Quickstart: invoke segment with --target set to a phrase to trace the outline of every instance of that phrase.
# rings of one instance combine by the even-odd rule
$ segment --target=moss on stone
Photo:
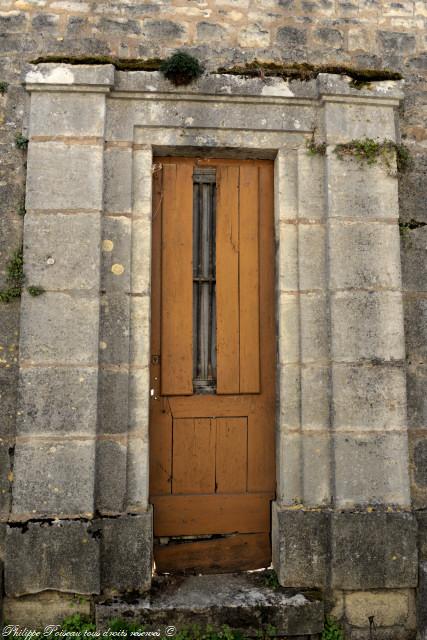
[[[6,276],[7,286],[3,289],[0,290],[0,302],[7,303],[21,296],[22,287],[24,282],[23,261],[23,256],[22,247],[17,250],[14,253],[7,263],[6,272]]]
[[[396,160],[397,169],[398,173],[402,173],[408,170],[412,164],[412,160],[409,151],[404,145],[396,143],[391,140],[378,141],[371,138],[365,138],[361,139],[354,139],[347,143],[341,143],[336,145],[333,152],[341,159],[348,157],[353,157],[361,163],[372,165],[380,161],[384,164],[389,171],[393,173],[393,161]]]
[[[2,95],[6,93],[7,92],[8,84],[7,82],[1,81],[0,82],[0,95]]]
[[[29,62],[32,64],[51,63],[75,65],[105,65],[110,64],[120,71],[158,71],[163,61],[159,58],[143,59],[125,59],[106,56],[66,56],[52,55],[38,58]]]
[[[342,65],[315,65],[307,63],[285,63],[263,62],[255,60],[244,65],[238,65],[230,68],[220,67],[216,73],[246,76],[247,77],[280,77],[286,80],[299,80],[308,81],[314,79],[321,73],[325,73],[349,76],[352,80],[352,86],[360,88],[365,84],[377,81],[402,79],[401,73],[386,69],[358,69],[350,66]]]

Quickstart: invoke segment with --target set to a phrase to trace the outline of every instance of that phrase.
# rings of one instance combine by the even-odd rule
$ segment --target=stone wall
[[[164,56],[182,47],[194,54],[211,70],[221,65],[231,65],[254,60],[347,64],[355,67],[388,68],[402,72],[406,80],[405,99],[400,115],[401,138],[409,147],[415,162],[412,170],[400,178],[401,242],[406,331],[408,410],[410,433],[413,506],[419,518],[420,560],[427,564],[427,408],[425,389],[427,381],[427,311],[426,226],[427,172],[425,95],[427,70],[426,40],[427,6],[422,0],[219,0],[193,1],[161,0],[114,2],[95,2],[48,0],[0,0],[0,82],[8,83],[7,91],[0,96],[0,286],[5,282],[5,264],[21,242],[26,153],[15,146],[15,136],[26,129],[28,97],[20,81],[24,63],[46,55],[74,56],[109,55],[127,58]],[[0,305],[0,521],[8,520],[13,473],[18,365],[19,301]],[[357,604],[348,599],[347,618],[357,616]],[[422,564],[420,575],[427,585],[427,565]],[[0,558],[3,554],[3,536],[0,530]]]

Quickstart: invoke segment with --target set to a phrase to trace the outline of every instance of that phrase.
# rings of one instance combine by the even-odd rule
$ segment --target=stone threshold
[[[240,631],[247,637],[259,637],[261,629],[268,630],[273,635],[302,640],[317,640],[323,628],[324,606],[319,593],[311,591],[269,586],[267,580],[269,573],[263,570],[243,573],[182,576],[161,576],[153,578],[151,591],[145,595],[106,598],[98,598],[95,607],[97,629],[105,629],[109,621],[116,618],[137,622],[154,631],[160,630],[163,634],[168,627],[175,627],[176,633],[195,624],[203,628],[209,625],[218,628],[227,624],[231,629]]]

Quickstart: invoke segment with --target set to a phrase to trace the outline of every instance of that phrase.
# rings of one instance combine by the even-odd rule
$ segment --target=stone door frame
[[[70,567],[65,579],[54,572],[39,578],[40,587],[85,593],[147,588],[151,579],[151,517],[148,499],[148,428],[151,234],[153,155],[209,154],[219,156],[275,158],[276,309],[277,321],[277,497],[273,507],[273,561],[281,583],[296,587],[333,585],[338,588],[361,588],[373,571],[348,572],[331,547],[343,534],[349,514],[353,517],[347,539],[356,544],[359,527],[395,527],[401,544],[402,527],[407,528],[407,544],[412,544],[407,451],[403,316],[402,309],[396,175],[380,163],[370,166],[336,156],[335,144],[366,137],[396,140],[395,111],[402,97],[400,82],[380,82],[361,89],[353,88],[349,78],[320,73],[315,80],[286,82],[279,78],[247,79],[229,75],[206,75],[188,87],[178,89],[156,72],[117,72],[112,65],[88,66],[41,64],[29,69],[24,80],[31,95],[24,253],[27,281],[47,291],[37,298],[22,294],[20,354],[20,410],[18,418],[11,521],[68,521],[78,532],[100,522],[103,542],[93,546],[91,561],[101,568],[89,587]],[[370,587],[416,585],[414,564],[389,571],[386,566]],[[117,550],[117,540],[136,536],[138,540],[126,554]],[[27,592],[9,576],[6,563],[6,589],[12,594]],[[309,140],[326,144],[326,152],[309,153],[306,145]],[[22,554],[28,553],[11,528],[10,540]],[[73,412],[64,409],[64,388],[67,402],[76,404]],[[49,536],[38,524],[34,536]],[[141,568],[136,577],[130,574],[137,562]]]

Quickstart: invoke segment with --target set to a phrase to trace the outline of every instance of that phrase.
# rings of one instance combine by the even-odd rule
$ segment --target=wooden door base
[[[157,573],[228,573],[232,571],[243,571],[264,568],[269,566],[271,561],[271,550],[270,535],[266,533],[257,533],[253,534],[238,534],[225,537],[185,542],[171,542],[165,545],[156,544],[154,550]]]

